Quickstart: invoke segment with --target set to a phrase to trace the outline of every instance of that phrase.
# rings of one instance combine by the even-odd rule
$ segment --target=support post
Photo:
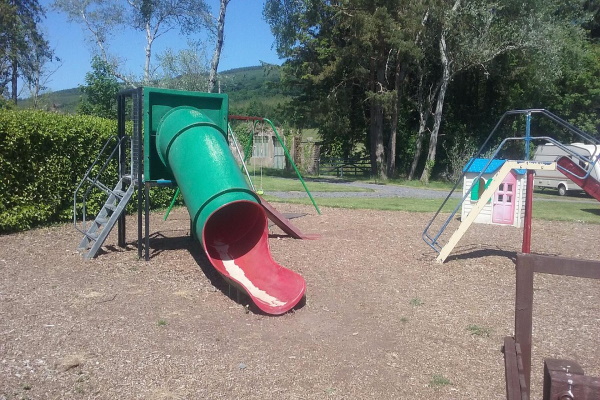
[[[138,138],[134,141],[136,146],[134,150],[137,156],[137,162],[132,165],[132,168],[136,168],[135,175],[137,180],[138,196],[138,259],[142,259],[142,239],[143,235],[142,226],[143,188],[143,167],[144,162],[142,125],[143,103],[142,86],[136,89],[136,98],[134,104],[134,130],[133,134]]]
[[[516,341],[521,347],[523,366],[523,371],[525,378],[525,385],[527,393],[527,398],[529,398],[529,392],[531,377],[531,358],[532,336],[532,323],[533,289],[534,267],[531,258],[522,257],[518,253],[516,267],[516,289],[515,312],[515,337]]]
[[[138,259],[142,259],[143,239],[143,222],[144,192],[142,187],[141,178],[140,176],[137,189],[138,195]]]
[[[125,99],[123,95],[117,95],[118,119],[118,125],[117,130],[119,143],[118,156],[118,174],[120,180],[123,177],[126,166],[126,153],[123,144],[126,133],[125,132]],[[126,214],[124,211],[119,217],[117,222],[118,230],[118,246],[124,248],[126,245]],[[120,189],[123,190],[122,186]]]
[[[144,186],[145,198],[145,256],[145,261],[149,261],[150,258],[149,253],[149,239],[150,231],[149,227],[150,223],[150,201],[149,197],[150,197],[149,191],[150,187],[150,183],[146,182]]]
[[[532,214],[532,206],[534,183],[534,170],[527,170],[526,183],[526,194],[525,209],[524,226],[522,246],[522,252],[527,254],[531,252]]]

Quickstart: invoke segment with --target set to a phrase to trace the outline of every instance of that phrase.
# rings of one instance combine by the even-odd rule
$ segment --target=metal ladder
[[[119,156],[126,137],[119,138],[115,136],[110,138],[105,144],[77,187],[74,193],[73,213],[75,228],[84,235],[77,249],[83,253],[85,259],[90,259],[95,256],[123,212],[135,190],[135,182],[131,174],[121,176],[113,189],[98,180],[115,156]],[[87,203],[89,197],[94,187],[105,193],[108,197],[101,209],[92,222],[87,219]],[[82,212],[82,220],[78,222],[78,204]],[[82,199],[78,201],[78,194],[83,191]],[[117,143],[111,148],[111,143]]]

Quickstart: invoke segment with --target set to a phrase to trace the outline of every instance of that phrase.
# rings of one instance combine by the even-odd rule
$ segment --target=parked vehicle
[[[546,144],[538,146],[533,157],[533,161],[546,162],[555,162],[559,157],[567,156],[579,164],[584,170],[588,171],[591,169],[590,176],[598,180],[600,177],[600,162],[594,162],[600,154],[600,146],[578,143],[573,143],[564,146],[567,150],[553,144]],[[560,196],[566,195],[568,191],[579,190],[583,190],[566,176],[558,170],[553,171],[549,170],[540,170],[536,172],[534,183],[535,186],[543,188],[550,188],[557,189]]]

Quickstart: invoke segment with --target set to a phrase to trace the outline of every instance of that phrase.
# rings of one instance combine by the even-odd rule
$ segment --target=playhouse
[[[477,216],[473,222],[490,224],[507,225],[522,227],[525,215],[526,177],[526,170],[512,169],[504,178],[492,197]],[[463,188],[463,197],[467,196],[462,205],[461,219],[464,220],[479,200],[484,190],[489,186],[498,170],[505,164],[506,160],[493,160],[478,158],[470,161],[464,169]],[[466,196],[470,188],[470,195]],[[483,171],[487,164],[487,168]]]

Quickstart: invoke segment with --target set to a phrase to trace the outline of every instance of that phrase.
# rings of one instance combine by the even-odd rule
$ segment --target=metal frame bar
[[[117,97],[117,111],[118,109],[117,122],[118,125],[117,132],[119,139],[119,162],[118,173],[119,181],[123,176],[123,172],[126,167],[125,152],[122,147],[123,141],[126,136],[125,119],[125,109],[126,103],[124,95],[119,94]],[[126,247],[126,213],[124,212],[118,217],[118,246],[123,248]]]
[[[127,97],[132,99],[131,109],[132,113],[131,118],[133,122],[133,128],[131,144],[131,149],[129,171],[133,184],[137,187],[138,202],[137,200],[138,227],[137,231],[138,237],[137,243],[138,251],[138,258],[142,258],[143,240],[142,213],[144,197],[143,192],[143,149],[142,116],[143,105],[142,98],[142,87],[139,87],[120,91],[117,97],[118,113],[118,133],[120,138],[126,138],[126,125]],[[119,246],[124,247],[126,234],[125,219],[124,213],[119,220],[118,230]],[[122,146],[119,150],[120,154],[119,177],[122,177],[126,168],[126,154]]]

